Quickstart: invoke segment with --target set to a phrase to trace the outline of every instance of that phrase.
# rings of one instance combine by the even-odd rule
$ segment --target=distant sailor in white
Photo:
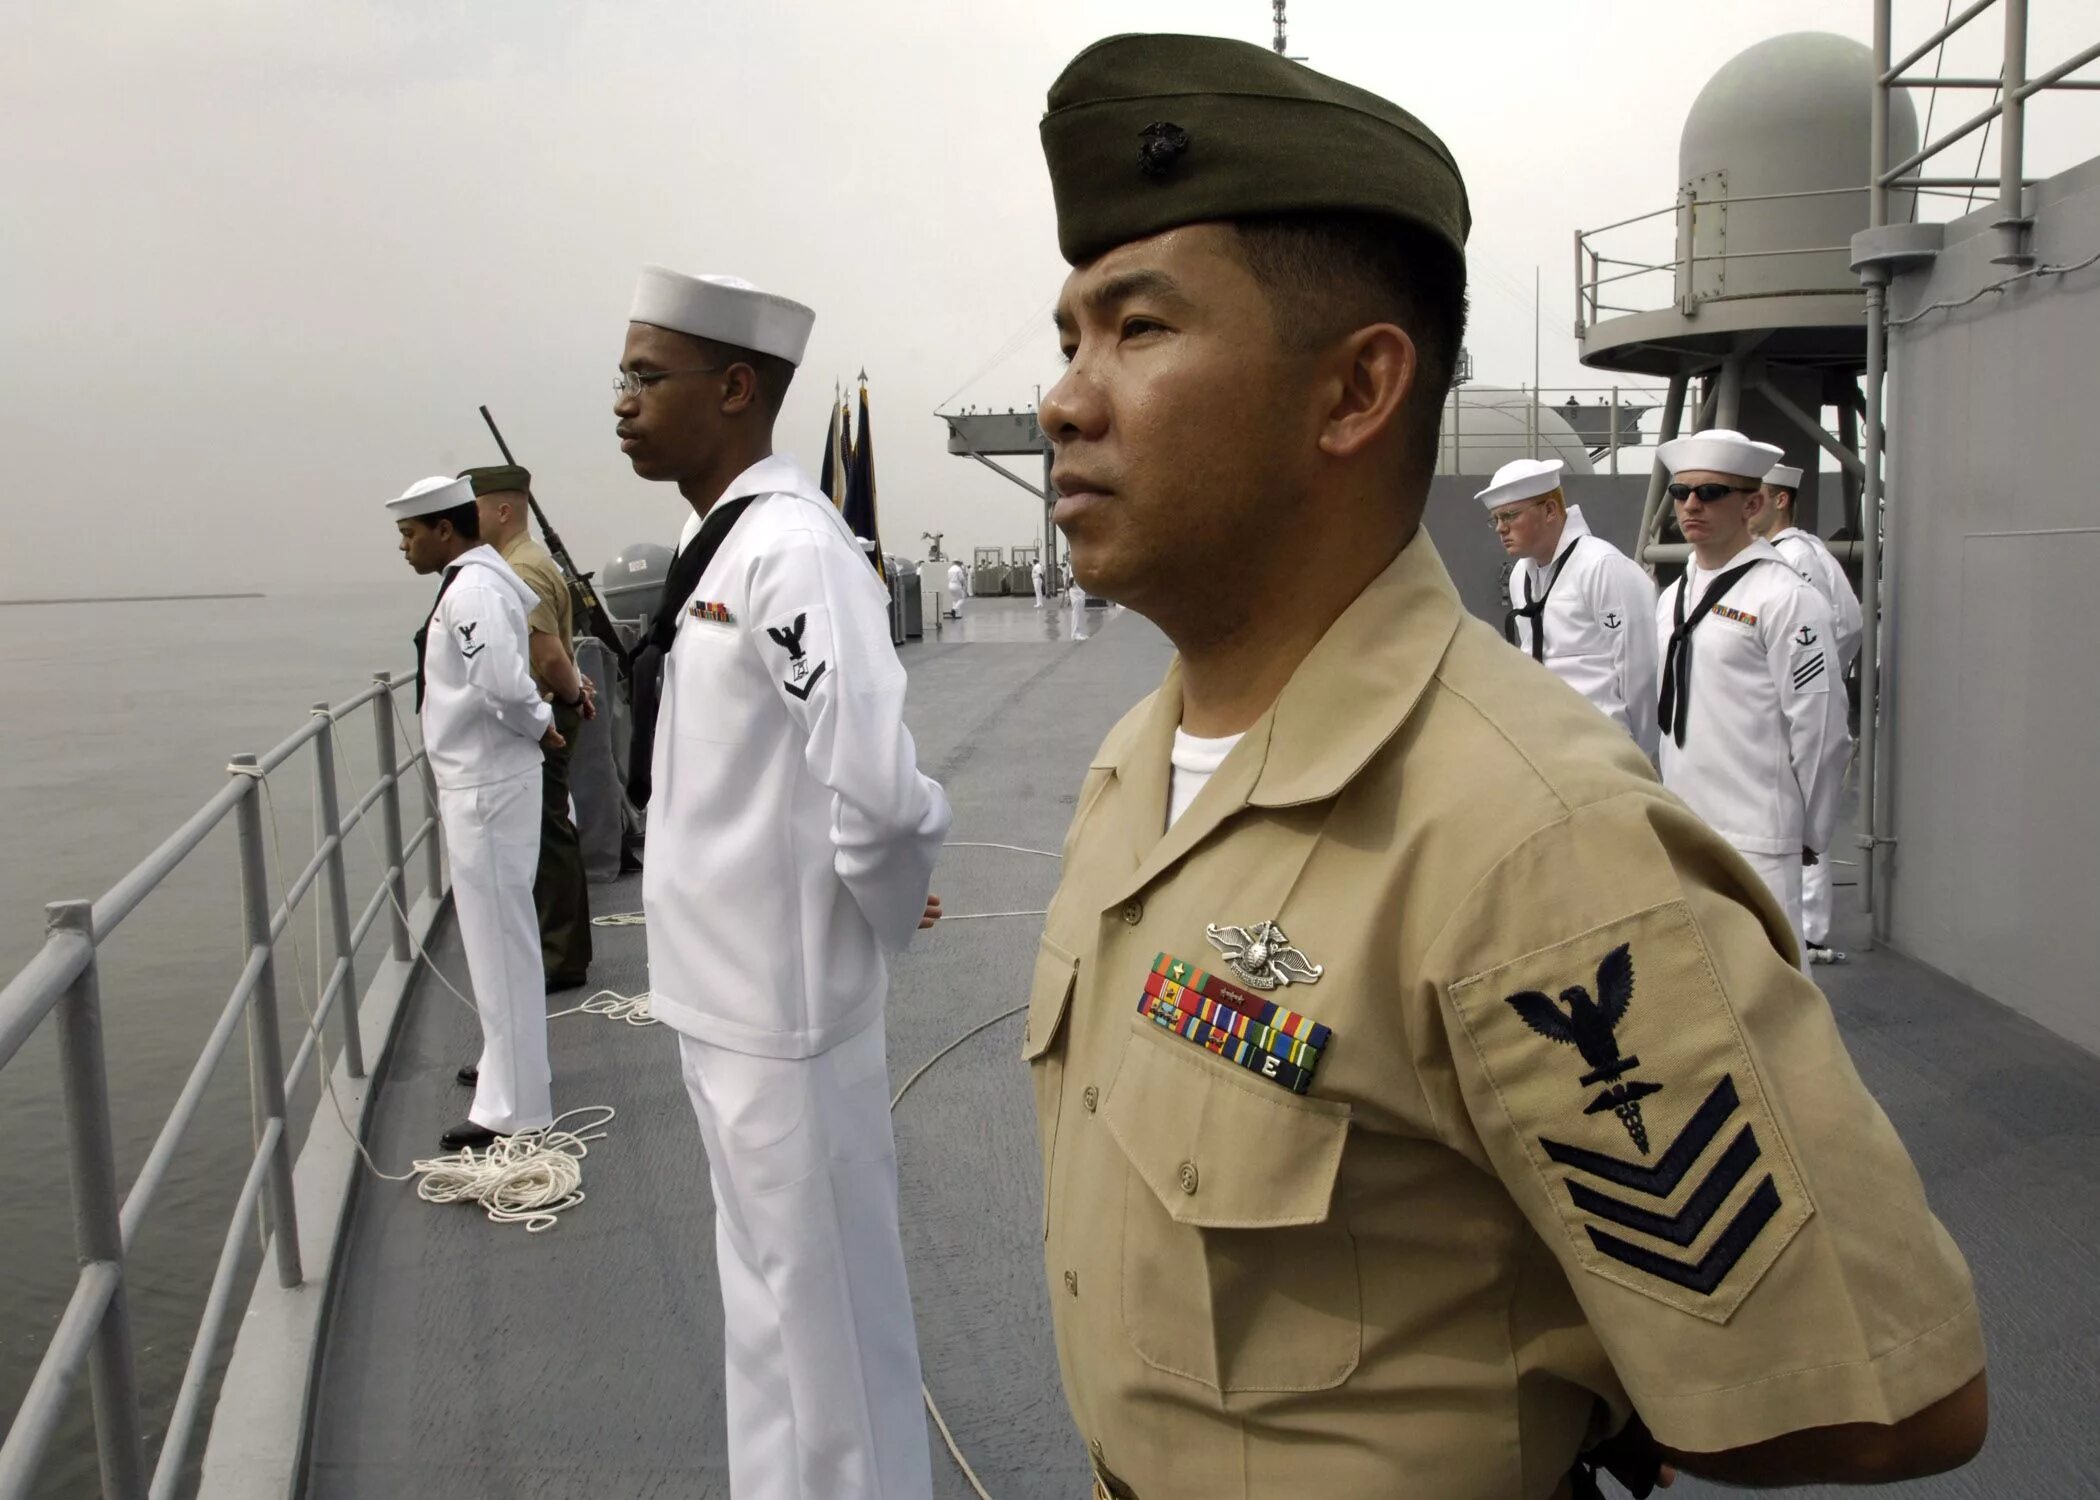
[[[419,712],[450,863],[454,905],[485,1044],[477,1062],[460,1069],[459,1080],[476,1091],[466,1122],[443,1133],[445,1148],[484,1147],[499,1136],[543,1128],[552,1122],[544,970],[533,890],[540,848],[542,744],[561,745],[551,711],[530,677],[527,618],[538,597],[493,548],[480,543],[478,509],[470,480],[441,477],[421,480],[388,506],[399,529],[401,551],[419,574],[444,573],[436,605],[417,638]]]
[[[947,577],[949,618],[959,618],[961,602],[969,596],[969,582],[967,572],[959,560],[950,562]]]
[[[1843,684],[1859,648],[1862,632],[1862,608],[1843,567],[1820,536],[1795,525],[1794,506],[1803,471],[1784,464],[1774,466],[1763,478],[1764,507],[1752,522],[1753,530],[1772,544],[1791,567],[1821,595],[1834,614],[1837,648],[1832,668]],[[1821,860],[1803,871],[1804,934],[1809,956],[1813,962],[1833,962],[1838,957],[1829,945],[1833,903],[1829,860]]]
[[[1046,577],[1044,565],[1039,558],[1031,564],[1031,579],[1035,608],[1039,609],[1043,607],[1046,595]]]
[[[682,1067],[710,1163],[725,1323],[728,1468],[737,1500],[924,1500],[932,1487],[914,1323],[900,1236],[885,1044],[886,951],[900,951],[940,914],[928,884],[951,818],[944,792],[921,773],[902,714],[907,679],[890,642],[885,589],[838,512],[793,460],[772,454],[772,425],[813,326],[811,309],[729,277],[697,278],[650,266],[642,272],[631,310],[615,412],[622,449],[641,478],[673,482],[704,520],[671,571],[660,620],[672,632],[655,739],[644,893],[654,1014],[679,1034]]]
[[[1626,730],[1652,761],[1656,755],[1657,656],[1651,628],[1656,594],[1650,578],[1615,546],[1590,532],[1579,506],[1570,506],[1561,487],[1562,461],[1521,459],[1503,465],[1476,498],[1484,505],[1506,551],[1518,559],[1509,579],[1512,607],[1504,624],[1505,638],[1537,660]]]
[[[1667,490],[1693,559],[1657,603],[1656,632],[1662,658],[1659,716],[1662,781],[1741,853],[1770,887],[1799,945],[1802,933],[1801,878],[1804,865],[1824,857],[1835,827],[1848,740],[1831,610],[1768,543],[1752,535],[1751,524],[1762,504],[1760,481],[1781,451],[1723,428],[1661,444],[1657,457],[1674,477]]]

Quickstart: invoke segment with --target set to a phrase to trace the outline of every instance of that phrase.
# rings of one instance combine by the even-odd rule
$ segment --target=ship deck
[[[427,1206],[403,1186],[366,1179],[352,1213],[315,1398],[305,1493],[314,1500],[385,1495],[400,1500],[538,1500],[726,1496],[719,1310],[707,1170],[668,1032],[576,1015],[552,1023],[557,1110],[604,1102],[619,1112],[585,1164],[587,1200],[544,1234],[490,1223],[472,1208]],[[1818,970],[1862,1074],[1894,1120],[1977,1277],[1992,1354],[1993,1438],[1969,1470],[1894,1490],[1916,1497],[2067,1496],[2100,1493],[2100,1430],[2091,1420],[2100,1374],[2100,1060],[1984,997],[1890,952]],[[927,1382],[968,1461],[997,1500],[1085,1494],[1086,1462],[1060,1396],[1040,1262],[1038,1169],[1017,1016],[969,1039],[915,1085],[896,1109],[905,1237]],[[1169,648],[1145,622],[1124,614],[1077,643],[1068,610],[980,599],[939,639],[908,646],[911,722],[924,767],[945,785],[957,811],[952,840],[1056,850],[1089,754],[1122,710],[1156,683]],[[893,1078],[900,1082],[963,1032],[1021,1003],[1040,924],[1031,917],[945,921],[894,965],[888,1029]],[[390,1169],[427,1154],[467,1102],[452,1073],[479,1048],[474,1016],[427,977],[402,1024],[373,1114],[372,1151]],[[1055,859],[997,849],[952,848],[935,882],[953,915],[1040,911],[1057,881]],[[642,928],[598,928],[594,984],[633,994],[647,987]],[[935,1495],[964,1500],[972,1491],[934,1434]],[[640,908],[638,877],[592,890],[600,914]],[[434,964],[464,991],[464,962],[449,926],[433,949]],[[1841,915],[1838,943],[1859,948],[1859,918]],[[1686,1479],[1671,1495],[1722,1493]]]

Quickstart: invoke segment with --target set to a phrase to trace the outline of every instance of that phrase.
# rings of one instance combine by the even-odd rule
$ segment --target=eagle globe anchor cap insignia
[[[1206,936],[1240,978],[1251,987],[1262,990],[1286,988],[1293,984],[1316,984],[1324,974],[1324,966],[1311,963],[1301,951],[1291,945],[1283,929],[1275,921],[1264,921],[1251,928],[1230,925],[1206,924]]]
[[[1581,985],[1562,990],[1559,1004],[1541,991],[1525,991],[1506,997],[1506,1001],[1534,1032],[1556,1043],[1573,1045],[1591,1069],[1580,1078],[1580,1086],[1607,1085],[1584,1109],[1585,1114],[1612,1111],[1623,1124],[1637,1149],[1645,1156],[1651,1148],[1640,1100],[1661,1091],[1663,1085],[1624,1077],[1641,1065],[1638,1056],[1621,1056],[1614,1032],[1629,1010],[1635,980],[1629,944],[1620,944],[1605,955],[1596,968],[1596,999]]]

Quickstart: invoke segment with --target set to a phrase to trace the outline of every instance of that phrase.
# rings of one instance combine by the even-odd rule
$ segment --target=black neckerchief
[[[429,630],[445,594],[461,570],[458,564],[447,566],[437,595],[422,627],[415,632],[413,639],[416,651],[417,668],[416,675],[416,709],[419,714],[425,698],[425,660]]]
[[[1760,559],[1753,559],[1718,575],[1709,585],[1688,619],[1684,608],[1690,574],[1679,582],[1673,610],[1674,627],[1664,654],[1658,712],[1661,726],[1679,747],[1683,746],[1689,710],[1692,660],[1691,637],[1694,630],[1742,576],[1751,570]]]
[[[693,541],[677,554],[666,576],[661,602],[648,631],[632,654],[632,725],[627,780],[627,798],[638,809],[646,806],[651,794],[653,743],[661,701],[664,670],[687,602],[736,521],[758,495],[744,495],[733,500],[719,501],[710,509]]]
[[[668,571],[660,605],[644,643],[666,653],[672,648],[681,616],[702,575],[739,517],[757,496],[749,495],[718,503],[710,509],[692,543],[679,552]]]
[[[1513,606],[1505,613],[1504,638],[1512,645],[1519,645],[1515,622],[1521,617],[1531,621],[1531,653],[1535,661],[1543,663],[1543,614],[1547,600],[1562,571],[1582,537],[1578,536],[1566,547],[1555,561],[1549,574],[1544,588],[1535,601],[1532,596],[1532,579],[1530,574],[1523,575],[1525,602],[1522,606]]]

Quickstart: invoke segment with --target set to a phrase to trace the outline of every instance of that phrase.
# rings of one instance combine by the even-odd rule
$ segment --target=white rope
[[[949,1042],[917,1068],[895,1092],[890,1103],[892,1114],[907,1092],[938,1064],[968,1041],[1001,1022],[1027,1011],[1028,1004],[1024,1002],[973,1026]],[[993,1500],[966,1458],[937,1405],[928,1386],[922,1381],[923,1401],[949,1453],[957,1464],[978,1500]]]
[[[1002,918],[1035,917],[1047,916],[1047,910],[1022,910],[1014,911],[945,914],[940,918],[941,923]]]
[[[591,1105],[565,1112],[543,1129],[500,1137],[482,1152],[470,1147],[453,1154],[414,1161],[413,1172],[421,1177],[416,1190],[422,1200],[436,1204],[470,1202],[482,1207],[491,1223],[522,1223],[530,1234],[554,1227],[560,1213],[583,1202],[582,1159],[588,1155],[588,1143],[608,1138],[604,1128],[617,1114],[611,1105]],[[598,1117],[575,1130],[560,1129],[562,1122],[580,1114],[593,1114]]]
[[[295,925],[287,919],[285,930],[293,943],[295,988],[305,1022],[315,1045],[315,1068],[340,1126],[374,1176],[393,1183],[418,1180],[418,1196],[434,1204],[473,1200],[483,1205],[491,1222],[523,1222],[529,1234],[554,1226],[559,1213],[583,1201],[581,1158],[588,1154],[585,1142],[607,1138],[605,1127],[617,1112],[609,1105],[587,1105],[567,1112],[543,1129],[500,1137],[478,1156],[471,1147],[456,1154],[412,1161],[409,1173],[395,1174],[382,1170],[349,1120],[336,1091],[314,1009],[305,992],[304,963]],[[272,787],[266,772],[258,766],[229,763],[228,772],[255,780],[262,791],[279,871],[286,869]],[[431,973],[478,1016],[478,1007],[447,980],[433,957],[413,935],[409,939]],[[583,1128],[597,1133],[585,1135],[556,1129],[563,1119],[601,1111],[604,1115]],[[316,708],[310,716],[324,718],[344,754],[338,722],[331,710]],[[390,902],[408,926],[407,915],[387,882]],[[354,994],[340,997],[340,1004],[357,1004]],[[374,848],[384,866],[386,858],[374,839]],[[614,997],[632,1006],[630,997]]]
[[[966,841],[951,841],[944,846],[950,848],[969,848],[994,849],[1033,855],[1056,859],[1062,859],[1061,852],[1038,849],[1002,843]]]
[[[646,925],[644,912],[636,911],[603,915],[591,918],[591,925],[607,928]]]
[[[577,1005],[567,1010],[550,1013],[549,1020],[580,1014],[602,1016],[637,1028],[661,1023],[653,1016],[651,991],[644,991],[634,995],[625,995],[610,989],[601,989]]]

